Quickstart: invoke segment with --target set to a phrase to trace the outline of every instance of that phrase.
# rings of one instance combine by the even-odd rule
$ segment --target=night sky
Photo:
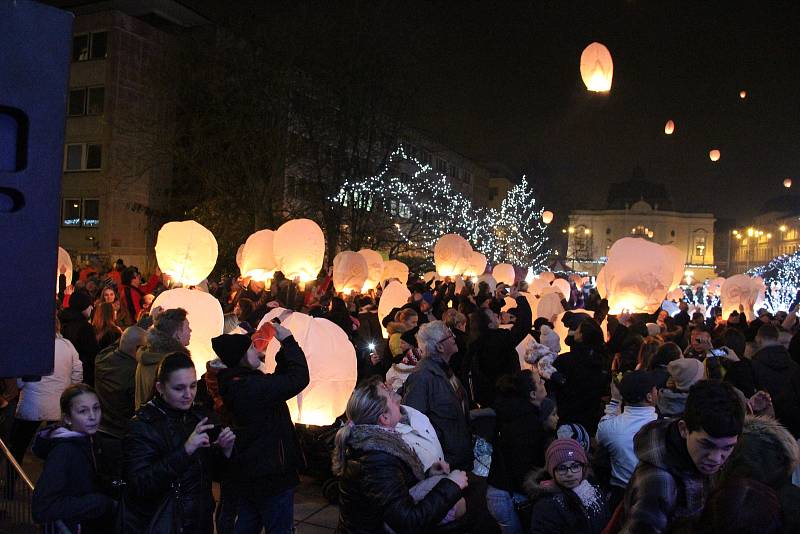
[[[791,176],[800,188],[800,13],[794,2],[667,2],[654,0],[618,2],[403,2],[398,25],[408,27],[407,38],[414,40],[414,68],[407,74],[417,78],[418,100],[408,120],[471,158],[504,163],[516,172],[529,174],[544,203],[556,212],[555,225],[564,225],[569,208],[604,208],[608,184],[629,179],[638,166],[647,180],[667,182],[676,209],[706,211],[744,223],[770,198],[786,194],[781,180]],[[582,49],[592,41],[603,42],[614,58],[614,79],[610,95],[589,94],[579,76],[579,59]],[[184,1],[213,19],[221,8],[211,0]],[[666,120],[673,119],[677,128],[671,137],[662,133]],[[711,148],[721,149],[722,159],[715,164],[707,156]],[[408,46],[402,39],[393,39],[398,55]],[[327,2],[325,9],[335,10],[338,2]],[[738,97],[742,88],[749,94],[744,101]]]

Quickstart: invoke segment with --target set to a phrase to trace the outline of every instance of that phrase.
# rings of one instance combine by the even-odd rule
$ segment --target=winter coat
[[[525,481],[525,488],[533,506],[531,516],[530,534],[599,534],[608,523],[609,515],[606,503],[601,490],[596,486],[585,479],[575,488],[570,490],[559,487],[545,470],[541,469],[529,475]]]
[[[570,353],[559,355],[553,364],[559,374],[554,374],[550,382],[551,388],[555,394],[558,411],[559,421],[563,423],[580,423],[593,436],[596,432],[598,423],[603,414],[604,406],[602,398],[609,395],[610,373],[610,363],[605,353],[578,344],[573,346]]]
[[[790,432],[773,418],[765,416],[748,416],[745,420],[742,434],[734,450],[728,459],[715,483],[720,484],[728,480],[742,478],[750,478],[769,486],[777,492],[783,514],[783,533],[800,533],[800,487],[794,486],[791,480],[794,467],[800,462],[800,447]]]
[[[95,334],[94,329],[87,319],[81,312],[73,308],[68,308],[63,310],[59,315],[61,326],[61,333],[65,339],[69,340],[77,351],[80,359],[83,364],[83,382],[92,386],[94,385],[94,364],[95,358],[98,352],[98,346]]]
[[[409,447],[411,447],[417,455],[426,472],[434,463],[444,461],[444,453],[435,430],[426,415],[409,406],[401,406],[402,420],[396,425],[395,430]]]
[[[492,458],[488,478],[488,484],[496,488],[512,492],[523,493],[523,480],[530,472],[545,465],[544,453],[548,437],[541,423],[539,409],[527,399],[516,396],[498,395],[494,407],[496,414],[496,430],[492,452]]]
[[[46,428],[39,432],[34,440],[33,449],[34,454],[45,461],[43,469],[34,489],[31,506],[34,520],[41,523],[61,520],[73,532],[77,532],[80,524],[80,532],[86,534],[111,532],[110,524],[116,505],[113,499],[99,491],[96,476],[96,469],[91,440],[86,434],[72,431],[60,426]]]
[[[154,397],[157,368],[166,355],[175,352],[181,352],[189,354],[189,350],[173,337],[167,335],[156,329],[152,329],[147,332],[146,344],[138,350],[137,357],[138,362],[135,375],[135,405],[138,409]]]
[[[137,365],[135,356],[127,354],[115,347],[110,347],[98,354],[95,363],[95,390],[101,403],[102,413],[100,428],[103,432],[110,434],[117,438],[121,439],[127,430],[128,425],[135,412],[135,376]]]
[[[151,293],[156,289],[161,281],[157,275],[152,275],[147,283],[138,287],[127,285],[120,285],[120,305],[125,308],[129,316],[132,318],[138,317],[141,307],[141,300],[144,295]]]
[[[670,388],[664,388],[659,390],[659,395],[656,407],[660,417],[665,418],[678,417],[682,416],[685,410],[686,401],[688,397],[688,393]]]
[[[426,415],[435,429],[451,469],[471,470],[473,465],[472,437],[468,424],[468,410],[469,402],[467,392],[456,376],[451,378],[458,386],[461,394],[457,393],[443,364],[426,357],[421,360],[406,381],[403,403],[418,410]]]
[[[140,408],[131,422],[123,443],[124,458],[123,469],[126,486],[126,509],[125,524],[128,532],[143,532],[159,507],[169,493],[174,491],[172,485],[177,483],[179,496],[178,517],[185,532],[209,534],[213,531],[212,518],[214,503],[211,491],[211,464],[221,462],[221,451],[216,448],[199,448],[191,456],[185,452],[184,445],[203,415],[194,408],[184,411],[172,409],[160,397],[156,397]]]
[[[235,482],[241,491],[272,496],[299,484],[298,472],[305,464],[286,401],[300,393],[309,383],[309,370],[304,353],[294,338],[290,336],[281,342],[281,348],[276,355],[276,367],[274,373],[270,374],[240,366],[220,370],[217,377],[219,388],[226,409],[232,414],[236,443],[227,476]]]
[[[385,432],[384,439],[361,440],[359,444],[350,444],[345,451],[345,458],[340,478],[339,519],[337,534],[371,534],[384,532],[384,522],[398,534],[412,534],[428,532],[445,517],[447,513],[461,497],[461,490],[457,484],[446,478],[439,481],[423,499],[415,503],[409,492],[410,488],[420,481],[421,472],[415,474],[415,467],[408,460],[410,455],[415,460],[414,452],[395,434],[388,430],[378,429],[374,432]],[[398,443],[391,447],[386,446],[393,435]],[[358,425],[350,432],[354,437],[358,431]]]
[[[44,376],[38,381],[30,382],[17,379],[17,385],[20,391],[20,398],[16,408],[16,418],[29,421],[57,421],[61,418],[60,399],[61,394],[69,385],[81,382],[83,377],[83,366],[78,354],[70,341],[57,334],[55,340],[54,372],[50,375]]]
[[[645,425],[634,438],[634,448],[639,463],[632,476],[623,499],[625,516],[622,533],[656,532],[665,532],[673,520],[696,516],[702,511],[709,491],[710,480],[697,470],[687,450],[685,440],[679,435],[677,420],[661,419]]]
[[[760,349],[752,358],[752,368],[756,390],[765,390],[770,394],[774,406],[776,418],[789,429],[796,438],[800,436],[800,366],[792,360],[787,350],[782,345],[770,345]]]
[[[500,329],[491,329],[481,333],[477,339],[470,345],[468,359],[471,363],[471,373],[475,400],[482,408],[493,406],[496,393],[496,381],[503,375],[516,373],[520,371],[519,357],[516,351],[516,346],[519,342],[508,330]]]

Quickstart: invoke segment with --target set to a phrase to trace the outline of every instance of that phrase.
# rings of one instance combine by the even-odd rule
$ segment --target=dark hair
[[[605,342],[603,338],[603,333],[601,328],[597,321],[590,317],[587,317],[581,321],[577,328],[581,333],[581,344],[590,348],[595,349],[605,348]]]
[[[187,311],[182,308],[175,308],[163,311],[155,318],[153,327],[157,330],[169,336],[173,336],[181,327],[183,323],[187,318]]]
[[[167,354],[160,363],[157,370],[157,382],[164,384],[169,381],[171,374],[182,369],[194,369],[195,367],[189,355],[182,352],[172,352],[174,353]]]
[[[744,534],[768,534],[780,532],[782,528],[782,511],[780,502],[775,490],[755,480],[745,478],[729,479],[712,492],[701,515],[697,520],[692,532],[706,533],[733,532]]]
[[[337,325],[350,337],[353,333],[353,322],[344,300],[338,297],[333,297],[331,301],[330,307],[325,316],[325,318]]]
[[[124,269],[121,274],[121,280],[122,284],[126,285],[130,285],[131,282],[135,277],[138,273],[138,268],[131,266]]]
[[[647,370],[652,370],[659,367],[666,367],[669,362],[676,360],[682,357],[682,352],[679,346],[673,342],[666,342],[660,346],[647,365]]]
[[[746,340],[744,334],[739,329],[733,328],[726,328],[721,336],[723,344],[734,351],[740,358],[743,358],[746,346]]]
[[[521,397],[527,399],[530,397],[530,393],[536,389],[533,377],[533,372],[528,368],[517,373],[511,374],[507,374],[500,376],[497,380],[496,385],[498,393],[508,397]]]
[[[764,324],[759,328],[757,333],[757,337],[766,339],[770,339],[777,340],[779,337],[779,333],[778,329],[774,325],[768,324]]]
[[[690,388],[683,417],[689,431],[704,431],[714,438],[732,437],[741,435],[745,416],[744,404],[742,398],[729,383],[716,380],[701,380]]]
[[[60,407],[62,414],[69,415],[74,399],[83,394],[89,393],[96,395],[95,391],[91,386],[81,383],[77,383],[69,386],[63,391],[60,397]]]
[[[254,308],[254,304],[252,300],[244,297],[239,299],[237,303],[241,311],[241,312],[238,318],[243,321],[247,320],[253,312]]]

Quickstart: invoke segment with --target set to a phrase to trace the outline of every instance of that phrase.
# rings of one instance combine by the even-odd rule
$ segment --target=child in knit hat
[[[680,358],[668,363],[667,367],[670,377],[667,382],[667,387],[660,390],[657,404],[657,408],[660,418],[677,417],[683,414],[688,396],[689,389],[696,383],[705,378],[705,368],[703,362],[694,358]]]
[[[545,453],[546,472],[540,472],[529,477],[526,483],[526,489],[534,503],[531,518],[531,533],[559,533],[563,532],[600,533],[608,522],[609,513],[601,490],[586,479],[588,460],[583,448],[576,440],[560,438],[552,442]]]

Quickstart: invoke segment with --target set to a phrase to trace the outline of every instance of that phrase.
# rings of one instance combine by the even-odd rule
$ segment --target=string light
[[[753,268],[746,273],[751,276],[759,276],[763,278],[766,288],[764,307],[772,313],[779,311],[788,311],[800,287],[800,251],[790,254],[786,254],[776,257],[767,264]]]
[[[386,163],[378,174],[357,182],[345,181],[337,195],[329,200],[345,205],[352,203],[367,206],[379,205],[389,215],[409,220],[409,224],[397,223],[393,226],[401,240],[430,254],[439,237],[448,233],[455,233],[467,239],[476,250],[484,254],[491,263],[507,263],[531,267],[536,271],[541,271],[551,251],[546,246],[546,225],[542,220],[543,208],[537,208],[532,189],[524,176],[519,184],[509,190],[499,209],[473,206],[471,200],[453,187],[447,176],[435,171],[428,165],[407,154],[401,144],[389,157]],[[411,163],[415,169],[412,176],[399,176],[394,170],[399,162]],[[413,225],[413,232],[405,233]]]

